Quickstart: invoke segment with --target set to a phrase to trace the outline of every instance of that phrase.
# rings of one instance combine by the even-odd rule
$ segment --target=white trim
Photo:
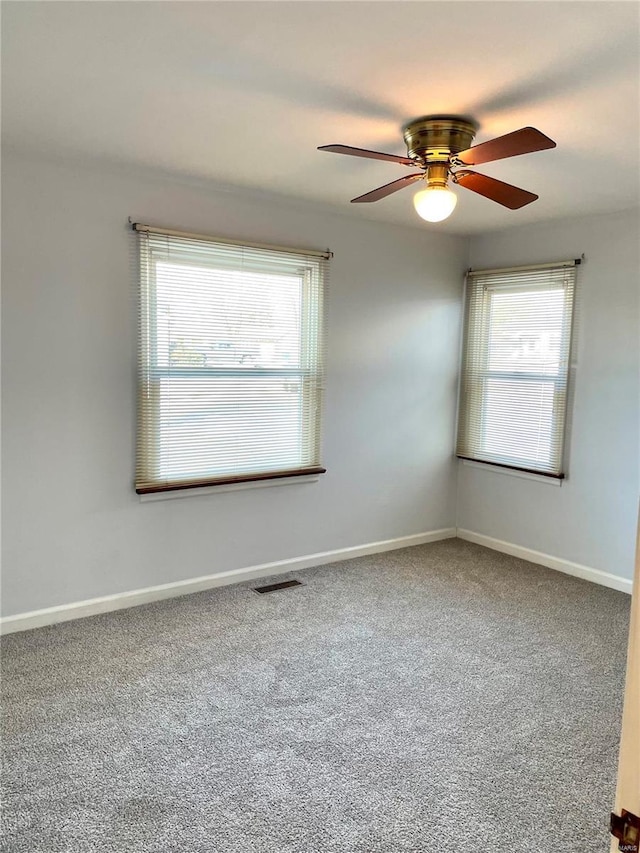
[[[319,481],[320,474],[276,478],[268,480],[258,480],[222,485],[216,485],[185,489],[176,489],[168,491],[143,494],[138,496],[140,503],[154,502],[158,501],[192,497],[200,495],[216,494],[224,492],[289,485],[298,485],[306,483],[315,483]]]
[[[209,589],[214,587],[246,581],[261,577],[280,574],[335,562],[456,537],[456,528],[445,528],[437,530],[304,556],[214,574],[53,607],[6,617],[0,620],[0,633],[5,634],[31,629],[88,616],[109,612]]]
[[[457,528],[457,537],[527,561],[623,592],[631,594],[632,590],[632,581],[628,579],[586,566],[511,543],[468,530]]]
[[[561,487],[564,481],[563,479],[528,472],[502,466],[489,464],[474,460],[460,459],[463,465],[494,473],[530,480],[558,487]]]

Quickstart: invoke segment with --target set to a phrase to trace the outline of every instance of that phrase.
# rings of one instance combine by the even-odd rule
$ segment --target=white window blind
[[[457,450],[459,457],[557,477],[563,477],[563,451],[568,384],[572,318],[576,272],[575,261],[552,265],[489,271],[470,271],[467,279],[465,333],[463,348]]]
[[[136,490],[140,494],[183,488],[321,473],[320,444],[323,380],[323,321],[329,254],[239,244],[192,235],[161,231],[137,224],[140,256],[139,352]]]

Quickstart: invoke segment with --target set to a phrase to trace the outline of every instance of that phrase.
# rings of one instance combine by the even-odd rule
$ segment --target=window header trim
[[[565,267],[573,267],[581,264],[584,258],[584,254],[581,258],[550,263],[516,266],[512,267],[488,269],[480,269],[468,268],[467,275],[471,277],[514,272],[523,272],[533,270],[557,269]]]
[[[134,231],[152,234],[170,236],[181,238],[233,245],[251,248],[324,258],[328,260],[333,257],[333,253],[329,249],[321,250],[286,247],[276,245],[260,243],[250,243],[244,240],[238,240],[208,235],[158,227],[136,222],[131,222],[131,227]]]

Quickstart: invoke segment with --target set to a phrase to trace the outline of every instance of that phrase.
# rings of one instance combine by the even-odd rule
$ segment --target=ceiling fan
[[[478,145],[470,146],[478,127],[475,121],[465,117],[448,116],[425,116],[411,121],[402,130],[408,153],[406,157],[342,145],[323,145],[317,150],[393,162],[421,169],[420,170],[353,199],[351,203],[367,203],[377,201],[418,181],[426,181],[426,188],[420,190],[414,197],[414,206],[421,217],[432,222],[442,221],[452,213],[457,203],[457,196],[447,186],[449,179],[454,183],[479,194],[512,210],[520,208],[536,200],[537,195],[509,184],[464,168],[523,154],[556,147],[556,143],[535,128],[526,127]]]

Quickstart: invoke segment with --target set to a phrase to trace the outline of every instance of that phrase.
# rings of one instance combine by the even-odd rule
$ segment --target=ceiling
[[[640,73],[639,62],[640,6],[635,2],[481,2],[333,2],[27,2],[2,2],[3,144],[56,156],[95,159],[176,174],[216,185],[233,186],[328,204],[350,215],[445,232],[468,234],[565,216],[626,209],[639,204]],[[537,193],[541,199],[518,211],[511,211],[458,187],[458,207],[449,221],[435,225],[422,222],[413,211],[410,188],[372,205],[349,205],[349,199],[408,173],[403,166],[318,152],[317,145],[340,143],[405,155],[400,127],[413,117],[439,113],[471,115],[480,123],[476,143],[531,124],[558,142],[556,149],[485,165],[477,170]]]

